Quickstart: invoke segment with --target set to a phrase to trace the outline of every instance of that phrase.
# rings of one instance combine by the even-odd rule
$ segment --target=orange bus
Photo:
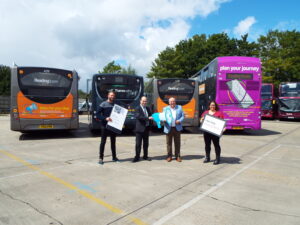
[[[36,67],[12,67],[11,72],[11,130],[23,132],[37,130],[62,130],[77,129],[79,125],[78,110],[78,75],[76,71],[72,71],[54,68]]]
[[[198,84],[196,80],[185,79],[169,78],[167,79],[153,79],[149,81],[147,85],[145,85],[145,93],[148,98],[148,102],[151,106],[153,112],[162,112],[164,107],[168,105],[168,100],[171,96],[175,98],[177,104],[182,106],[185,116],[183,123],[183,127],[194,127],[199,125],[198,100]]]

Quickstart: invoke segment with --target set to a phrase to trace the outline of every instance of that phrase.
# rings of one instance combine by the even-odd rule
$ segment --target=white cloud
[[[2,32],[0,38],[0,64],[11,65],[14,60],[18,65],[35,66],[44,66],[71,69],[76,69],[81,76],[81,88],[85,88],[85,79],[95,73],[112,60],[124,60],[134,68],[143,76],[150,70],[151,64],[159,52],[169,46],[173,46],[181,40],[187,38],[190,27],[188,20],[199,16],[204,17],[219,9],[220,5],[230,0],[116,0],[91,0],[87,1],[81,0],[25,0],[0,0],[0,25]]]
[[[300,21],[290,20],[292,21],[282,21],[277,24],[274,29],[275,30],[277,29],[281,31],[293,30],[296,29],[294,30],[299,30],[300,28]]]
[[[238,23],[239,24],[235,27],[234,28],[233,32],[236,37],[240,37],[240,36],[245,34],[249,32],[253,24],[255,24],[257,22],[255,18],[252,16],[250,16],[246,18]]]

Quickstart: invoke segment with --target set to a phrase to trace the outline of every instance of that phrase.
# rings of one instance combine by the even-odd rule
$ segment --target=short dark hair
[[[116,92],[114,91],[108,91],[107,96],[111,93],[114,93],[112,94],[116,95]]]
[[[219,111],[219,107],[215,100],[211,100],[213,101],[210,101],[208,105],[208,110],[210,108],[210,104],[213,103],[215,104],[215,107],[216,111]]]

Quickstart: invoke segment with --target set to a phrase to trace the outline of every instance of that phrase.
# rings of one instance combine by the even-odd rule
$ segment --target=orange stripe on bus
[[[37,119],[49,119],[66,118],[70,118],[72,117],[73,105],[73,95],[69,94],[65,99],[59,102],[51,104],[45,104],[37,103],[29,99],[20,91],[17,95],[17,104],[20,118]]]

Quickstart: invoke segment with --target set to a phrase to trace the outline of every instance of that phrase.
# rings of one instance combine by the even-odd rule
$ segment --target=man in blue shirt
[[[164,116],[165,114],[166,120],[164,126],[164,133],[166,133],[167,151],[168,156],[166,161],[171,162],[172,160],[172,141],[174,138],[175,152],[175,157],[178,162],[182,161],[180,154],[181,136],[181,131],[183,130],[182,123],[183,119],[184,121],[184,113],[181,106],[180,105],[176,105],[176,100],[174,97],[170,97],[172,98],[169,98],[169,106],[164,107],[163,112]]]

